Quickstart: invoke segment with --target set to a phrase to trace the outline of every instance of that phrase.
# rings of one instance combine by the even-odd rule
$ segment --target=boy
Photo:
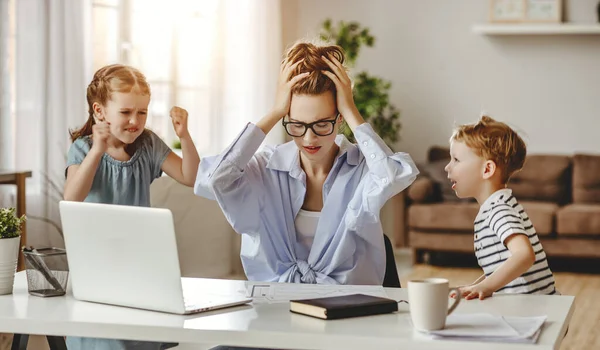
[[[509,178],[523,167],[526,154],[526,146],[520,136],[508,126],[484,115],[476,124],[461,125],[455,131],[450,140],[450,150],[451,160],[445,169],[452,184],[453,189],[459,198],[474,197],[481,207],[474,223],[474,246],[477,259],[485,274],[470,285],[460,287],[461,295],[467,299],[479,298],[483,299],[497,293],[543,294],[556,294],[554,277],[547,263],[546,256],[532,223],[522,207],[506,186]]]

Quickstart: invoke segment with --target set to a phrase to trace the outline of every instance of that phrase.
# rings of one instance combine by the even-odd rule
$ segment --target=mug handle
[[[450,315],[455,309],[458,305],[462,297],[458,288],[454,288],[450,289],[449,293],[450,295],[453,291],[455,293],[456,297],[454,300],[454,303],[449,307],[447,315]]]

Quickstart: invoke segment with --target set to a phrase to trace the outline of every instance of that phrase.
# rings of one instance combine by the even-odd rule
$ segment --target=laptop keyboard
[[[188,296],[184,291],[184,304],[185,310],[189,311],[190,310],[196,310],[204,308],[213,304],[213,301],[209,299],[208,300],[203,298],[204,299],[200,301],[198,297],[194,297],[188,293],[187,292]],[[205,297],[204,295],[201,297]]]
[[[225,307],[244,303],[250,301],[243,298],[230,295],[220,295],[214,294],[198,293],[197,289],[191,288],[183,288],[183,297],[185,310],[189,312],[194,311],[204,311],[212,309]]]
[[[184,287],[183,294],[184,306],[186,311],[197,310],[209,308],[224,302],[230,298],[224,297],[220,297],[216,295],[200,294],[194,294],[192,289],[186,293],[186,289]]]

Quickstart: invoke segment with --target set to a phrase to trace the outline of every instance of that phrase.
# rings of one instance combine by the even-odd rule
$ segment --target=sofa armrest
[[[435,201],[435,183],[430,178],[426,177],[418,177],[408,189],[408,198],[414,203],[424,203],[431,202]]]

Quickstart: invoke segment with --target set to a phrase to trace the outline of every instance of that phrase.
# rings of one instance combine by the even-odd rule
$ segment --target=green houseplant
[[[369,75],[365,70],[357,74],[353,79],[353,95],[358,110],[366,121],[370,123],[382,139],[391,147],[399,138],[399,132],[401,128],[398,109],[389,102],[389,91],[392,83],[381,78]],[[363,28],[358,22],[348,22],[340,21],[335,27],[328,18],[323,22],[320,35],[321,39],[338,45],[344,49],[349,67],[354,65],[363,46],[374,47],[375,39],[371,34],[368,28]],[[352,131],[346,127],[341,130],[350,141],[355,141]]]
[[[0,239],[20,237],[21,233],[21,224],[26,220],[24,215],[20,218],[17,217],[15,213],[15,208],[0,208]]]
[[[15,208],[0,208],[0,295],[7,294],[11,294],[13,289],[14,276],[16,269],[20,243],[20,239],[22,223],[25,221],[25,216],[18,218],[15,214]]]

